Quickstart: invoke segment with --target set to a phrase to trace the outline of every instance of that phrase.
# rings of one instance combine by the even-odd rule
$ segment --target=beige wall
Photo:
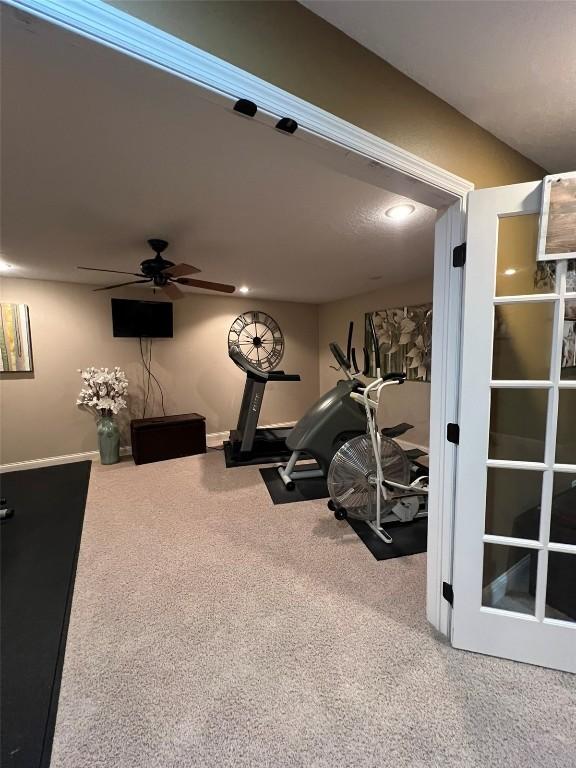
[[[337,372],[331,369],[330,365],[335,364],[328,347],[330,341],[337,341],[345,352],[349,322],[354,321],[354,342],[359,367],[363,365],[364,328],[365,316],[367,312],[400,306],[431,302],[433,293],[433,280],[432,275],[428,278],[390,287],[385,286],[375,291],[319,306],[319,375],[320,391],[323,392],[333,386],[339,377]],[[406,434],[406,439],[418,445],[429,446],[429,436],[430,385],[422,382],[408,382],[401,386],[388,388],[385,392],[384,406],[379,415],[382,425],[393,425],[405,421],[414,425],[414,429]]]
[[[396,69],[296,2],[197,0],[112,0],[111,4],[207,51],[377,135],[471,181],[478,187],[495,186],[542,178],[544,171]]]
[[[110,295],[92,292],[86,285],[19,279],[3,279],[1,287],[1,301],[29,304],[34,364],[34,374],[0,374],[1,441],[0,464],[94,450],[97,444],[92,416],[78,409],[74,403],[81,383],[76,369],[88,366],[122,366],[130,380],[130,416],[140,418],[142,405],[142,372],[137,339],[113,339],[111,326]],[[259,308],[277,319],[285,335],[286,353],[281,367],[302,376],[300,383],[277,383],[268,385],[262,411],[262,424],[296,420],[318,396],[318,308],[312,305],[193,294],[174,304],[174,339],[156,340],[153,345],[153,369],[165,389],[167,413],[198,412],[207,416],[207,432],[221,432],[235,426],[245,377],[227,356],[227,332],[234,318],[243,311]],[[151,292],[115,291],[114,296],[151,299]],[[155,398],[152,411],[147,415],[160,415],[159,401]],[[127,419],[125,415],[123,427],[123,443],[128,444]]]
[[[364,313],[371,310],[432,300],[432,278],[381,290],[320,306],[194,294],[174,304],[174,338],[153,341],[153,370],[164,386],[166,413],[200,412],[207,417],[207,432],[224,432],[235,426],[243,389],[244,375],[226,356],[227,332],[236,315],[254,308],[270,313],[279,323],[285,335],[286,351],[281,368],[301,375],[302,382],[270,383],[267,388],[260,421],[265,424],[297,420],[319,395],[334,385],[339,376],[330,367],[329,341],[336,340],[345,348],[349,320],[355,320],[355,344],[360,355],[364,340]],[[129,444],[128,420],[142,416],[143,382],[138,340],[112,338],[110,295],[92,292],[89,286],[69,283],[4,278],[0,287],[0,301],[29,304],[34,364],[33,374],[0,374],[0,464],[94,450],[97,446],[93,417],[74,406],[80,383],[77,369],[90,365],[103,366],[121,365],[130,379],[129,411],[122,416],[123,444]],[[407,420],[416,425],[409,439],[424,445],[428,444],[429,385],[410,383],[388,390],[383,420],[389,424]],[[120,297],[151,299],[150,291],[125,290],[113,294]],[[147,415],[161,415],[160,400],[154,388]]]

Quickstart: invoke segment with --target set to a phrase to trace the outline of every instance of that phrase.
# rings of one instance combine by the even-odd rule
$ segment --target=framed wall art
[[[370,353],[370,375],[375,375],[374,353],[368,319],[372,315],[380,350],[382,373],[399,372],[406,373],[407,380],[430,382],[432,326],[432,303],[400,307],[376,311],[366,315],[366,348]]]
[[[27,304],[0,303],[0,372],[9,373],[32,372],[33,367],[29,316],[29,312]]]
[[[544,178],[543,185],[537,259],[541,261],[554,261],[570,258],[576,258],[576,171],[568,173],[551,175]]]

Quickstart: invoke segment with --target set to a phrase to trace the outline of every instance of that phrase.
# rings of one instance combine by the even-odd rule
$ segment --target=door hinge
[[[463,267],[466,262],[466,242],[454,247],[453,252],[453,266],[457,268]]]
[[[451,605],[453,605],[454,596],[453,587],[452,585],[446,582],[443,582],[442,587],[442,594],[444,599]]]
[[[448,441],[456,445],[459,445],[460,435],[460,428],[458,424],[452,423],[447,423],[446,437]]]

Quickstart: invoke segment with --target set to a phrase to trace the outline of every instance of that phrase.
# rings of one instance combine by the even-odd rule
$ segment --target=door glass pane
[[[576,555],[554,552],[549,552],[548,560],[546,604],[545,614],[547,618],[559,619],[576,622]]]
[[[569,299],[565,301],[565,308],[563,332],[561,374],[561,378],[572,380],[576,379],[576,299]]]
[[[555,473],[554,478],[550,540],[556,543],[563,543],[576,545],[576,473]]]
[[[496,544],[486,543],[484,547],[482,606],[503,609],[533,615],[534,611],[537,565],[538,550]]]
[[[560,389],[559,394],[559,403],[557,427],[556,463],[569,464],[576,464],[576,389]]]
[[[554,292],[556,267],[554,262],[536,262],[539,214],[525,214],[499,219],[496,285],[496,296],[506,296]]]
[[[492,378],[513,380],[538,379],[548,380],[550,376],[550,367],[555,303],[551,302],[495,305]]]
[[[532,389],[501,389],[493,388],[491,394],[489,449],[489,458],[528,461],[543,461],[546,425],[548,390]]]
[[[488,468],[485,529],[485,533],[496,535],[539,540],[540,509],[542,489],[542,473],[537,471],[493,468]]]
[[[568,261],[566,285],[566,291],[569,293],[576,293],[576,260]]]

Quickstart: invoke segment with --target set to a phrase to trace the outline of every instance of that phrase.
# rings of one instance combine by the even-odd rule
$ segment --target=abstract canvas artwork
[[[381,310],[371,313],[374,323],[380,351],[382,373],[397,372],[404,372],[408,380],[430,382],[432,327],[432,303],[418,305]],[[366,347],[371,353],[371,375],[375,375],[375,363],[371,335],[369,331],[369,314],[366,314]]]
[[[542,205],[538,250],[538,260],[556,260],[576,256],[576,172],[545,177],[543,184]]]
[[[0,303],[0,372],[31,372],[33,369],[28,306],[24,304]]]

